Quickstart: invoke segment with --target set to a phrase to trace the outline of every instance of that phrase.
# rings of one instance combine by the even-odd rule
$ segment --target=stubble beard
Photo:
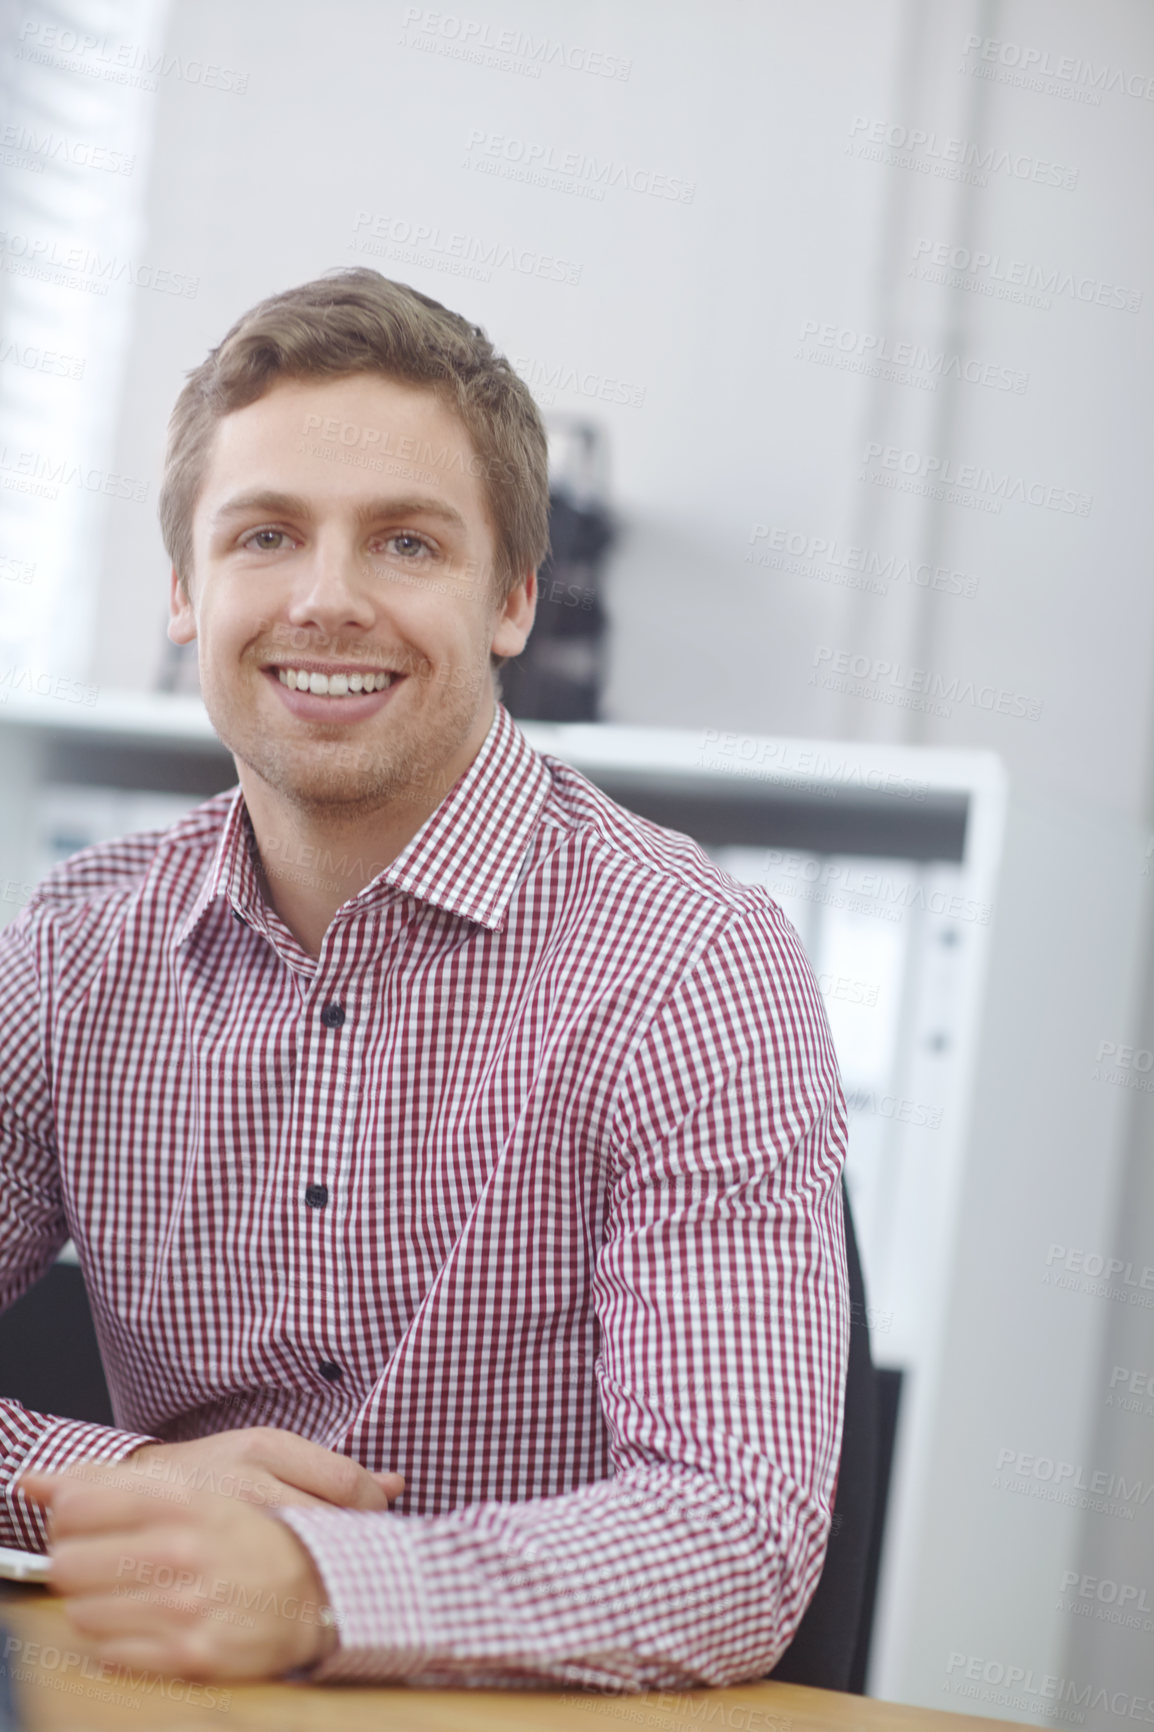
[[[369,745],[342,739],[346,727],[334,722],[331,734],[319,723],[316,737],[293,746],[236,715],[230,703],[202,680],[202,698],[214,728],[231,753],[309,820],[326,820],[336,828],[390,808],[417,805],[434,810],[457,779],[456,761],[473,724],[478,706],[475,694],[449,686],[444,702]]]

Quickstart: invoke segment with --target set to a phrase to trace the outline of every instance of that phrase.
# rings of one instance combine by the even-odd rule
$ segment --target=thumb
[[[405,1482],[403,1477],[396,1472],[386,1471],[379,1472],[370,1470],[372,1476],[378,1483],[390,1501],[395,1500],[405,1489]]]

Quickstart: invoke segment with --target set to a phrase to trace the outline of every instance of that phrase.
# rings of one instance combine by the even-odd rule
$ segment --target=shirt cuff
[[[370,1513],[282,1506],[271,1512],[290,1527],[310,1554],[322,1582],[326,1602],[334,1615],[339,1644],[327,1658],[304,1672],[309,1684],[343,1680],[404,1681],[423,1669],[431,1657],[431,1629],[416,1548],[405,1518],[385,1511]]]
[[[53,1417],[36,1438],[22,1459],[14,1466],[9,1466],[6,1493],[9,1521],[19,1544],[26,1549],[45,1552],[48,1546],[46,1514],[14,1488],[22,1474],[33,1472],[60,1472],[83,1461],[109,1462],[121,1459],[139,1447],[161,1441],[154,1437],[117,1430],[99,1424]]]

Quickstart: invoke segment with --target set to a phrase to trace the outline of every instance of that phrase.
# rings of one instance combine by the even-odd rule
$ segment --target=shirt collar
[[[473,763],[407,846],[377,880],[493,930],[500,927],[521,872],[523,860],[551,785],[546,767],[504,707],[498,703],[492,727]]]
[[[181,943],[189,936],[209,907],[218,899],[227,902],[235,914],[254,927],[264,930],[266,908],[254,862],[255,840],[241,788],[237,786],[231,793],[224,825],[211,864],[188,914],[177,931],[176,942]]]
[[[495,931],[501,926],[551,783],[546,767],[504,707],[498,703],[492,727],[473,762],[397,858],[355,898],[361,905],[379,899],[383,887],[398,890]],[[254,863],[255,840],[240,786],[234,790],[211,866],[176,937],[182,943],[215,900],[227,901],[237,916],[268,936],[267,909]]]

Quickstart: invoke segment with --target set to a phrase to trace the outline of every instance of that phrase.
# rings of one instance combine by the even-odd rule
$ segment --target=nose
[[[354,540],[335,530],[319,535],[305,557],[296,563],[293,590],[289,604],[289,619],[294,626],[319,628],[330,633],[349,626],[368,628],[374,623],[375,611],[369,572]]]

